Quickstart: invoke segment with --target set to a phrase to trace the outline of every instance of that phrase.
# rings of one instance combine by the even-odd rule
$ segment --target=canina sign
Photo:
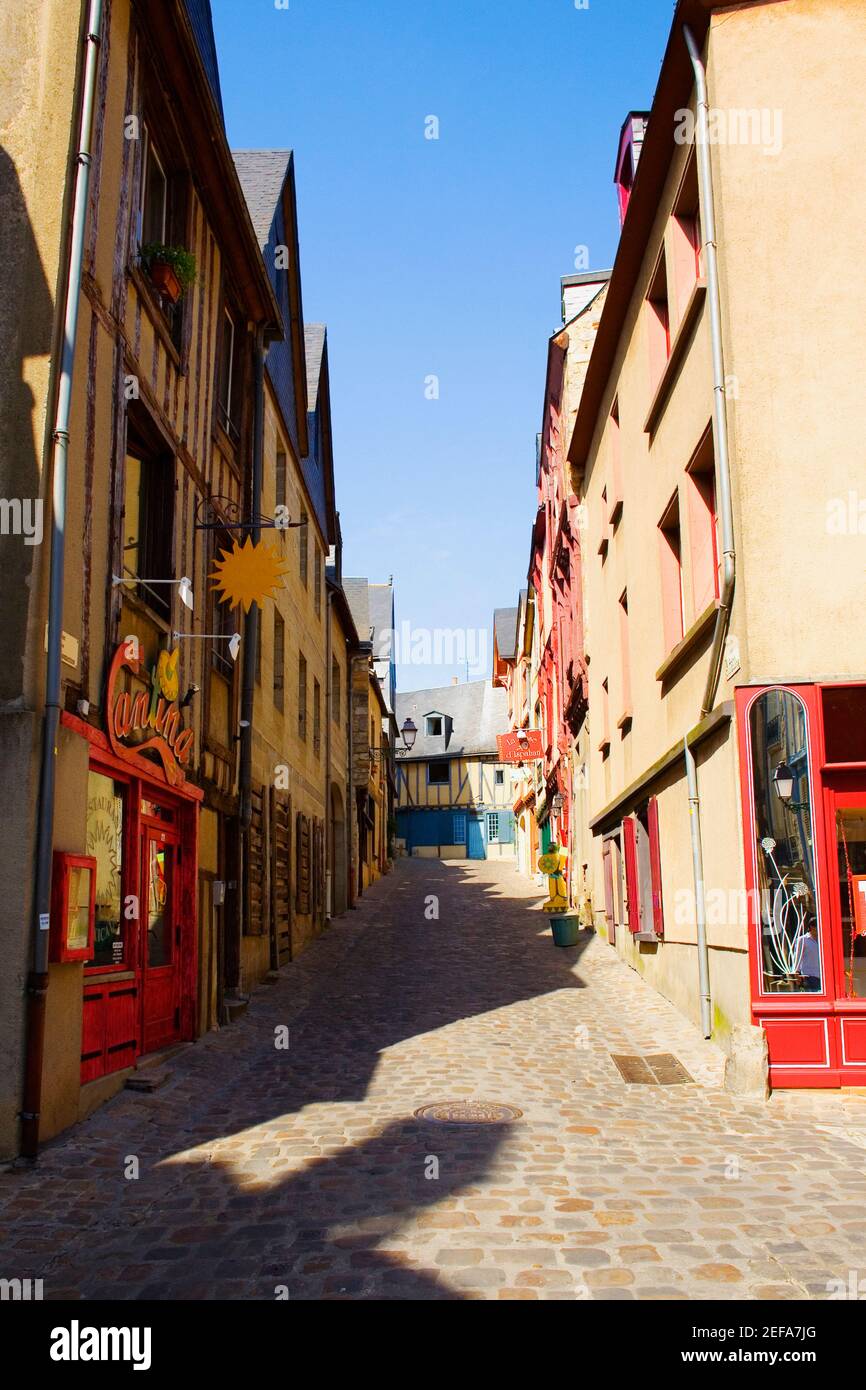
[[[138,676],[141,669],[139,641],[134,637],[127,637],[115,652],[109,672],[107,688],[107,731],[112,751],[119,757],[148,771],[148,765],[141,755],[147,753],[161,759],[168,783],[175,785],[184,781],[183,767],[189,764],[194,744],[194,729],[182,727],[182,716],[178,701],[178,650],[160,652],[157,663],[150,673],[150,692],[117,690],[120,673],[125,669]]]

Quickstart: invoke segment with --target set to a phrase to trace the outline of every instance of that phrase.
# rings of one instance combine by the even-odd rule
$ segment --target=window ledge
[[[610,741],[609,737],[605,737],[598,743],[598,751],[606,756],[610,748]]]
[[[714,625],[719,606],[718,602],[714,601],[702,613],[684,636],[671,651],[655,673],[655,679],[663,684],[682,665],[693,656],[707,632]]]
[[[626,708],[621,714],[617,720],[616,726],[618,730],[625,731],[632,721],[633,717],[633,712],[631,708]]]
[[[653,436],[663,412],[673,380],[685,354],[686,347],[706,297],[706,281],[699,278],[694,286],[672,343],[668,359],[659,382],[654,392],[644,427],[644,432]]]

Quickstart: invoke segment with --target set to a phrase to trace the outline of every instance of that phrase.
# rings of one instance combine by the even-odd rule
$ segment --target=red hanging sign
[[[500,762],[515,763],[543,759],[542,733],[538,730],[520,730],[497,736],[498,756]]]

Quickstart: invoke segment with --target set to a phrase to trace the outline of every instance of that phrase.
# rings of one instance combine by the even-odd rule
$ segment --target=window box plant
[[[172,304],[176,304],[194,285],[196,278],[196,264],[194,255],[184,248],[167,246],[159,243],[149,243],[141,248],[141,259],[154,288]]]

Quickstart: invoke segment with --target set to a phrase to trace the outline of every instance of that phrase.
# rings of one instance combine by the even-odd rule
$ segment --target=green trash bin
[[[579,916],[576,912],[566,914],[551,914],[550,918],[554,945],[560,947],[570,947],[576,945],[579,939]]]

